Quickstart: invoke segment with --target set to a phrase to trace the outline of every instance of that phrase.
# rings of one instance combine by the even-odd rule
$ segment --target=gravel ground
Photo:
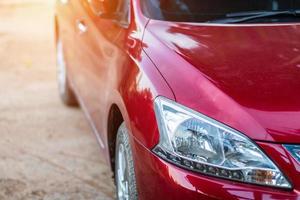
[[[60,200],[94,199],[105,200],[114,198],[114,188],[111,178],[111,173],[101,158],[96,140],[81,110],[74,108],[66,108],[59,100],[57,92],[53,35],[53,3],[49,0],[0,0],[0,135],[0,199],[11,200],[43,199]]]

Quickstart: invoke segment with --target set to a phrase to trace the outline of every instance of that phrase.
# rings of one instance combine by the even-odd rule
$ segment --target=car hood
[[[300,24],[264,25],[206,25],[152,21],[148,24],[144,42],[145,50],[154,62],[174,92],[177,101],[246,133],[249,137],[258,140],[287,143],[300,143]]]

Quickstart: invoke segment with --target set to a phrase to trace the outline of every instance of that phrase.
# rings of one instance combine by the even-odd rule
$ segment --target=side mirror
[[[102,18],[107,19],[114,19],[117,17],[118,17],[115,13],[117,5],[117,0],[88,0],[88,2],[91,8],[95,15],[96,15]]]

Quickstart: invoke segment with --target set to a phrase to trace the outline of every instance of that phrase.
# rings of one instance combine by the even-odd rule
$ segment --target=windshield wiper
[[[300,10],[285,10],[283,11],[253,11],[245,12],[229,13],[224,16],[227,18],[211,21],[214,22],[233,23],[238,23],[245,22],[261,18],[275,17],[278,16],[285,16],[300,17]]]

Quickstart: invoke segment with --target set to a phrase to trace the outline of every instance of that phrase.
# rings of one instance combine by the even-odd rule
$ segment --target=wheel
[[[124,122],[120,127],[118,131],[116,143],[116,152],[115,171],[115,179],[117,190],[117,199],[120,200],[137,200],[138,198],[134,168],[132,153],[127,129]]]
[[[67,76],[67,70],[65,61],[64,57],[62,41],[58,40],[57,45],[57,77],[59,93],[62,101],[63,101],[63,103],[69,106],[77,106],[78,104],[76,97],[71,87],[70,86]]]

